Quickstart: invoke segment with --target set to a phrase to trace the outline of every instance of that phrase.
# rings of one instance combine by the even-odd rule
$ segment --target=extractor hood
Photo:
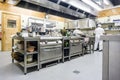
[[[50,1],[52,0],[22,0],[15,6],[17,6],[25,8],[34,10],[39,11],[46,12],[46,13],[55,15],[67,18],[72,19],[78,19],[85,18],[90,15],[94,16],[94,17],[96,16],[89,13],[82,11],[82,13],[80,9],[78,9],[74,10],[69,8],[69,6],[67,7],[63,6],[58,4],[58,2],[56,3]],[[70,7],[72,7],[71,5]]]

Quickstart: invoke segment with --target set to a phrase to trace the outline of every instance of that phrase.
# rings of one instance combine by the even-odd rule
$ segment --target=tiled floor
[[[0,52],[0,80],[102,80],[102,53],[100,52],[96,52],[93,54],[88,54],[78,58],[74,59],[70,60],[72,61],[66,61],[68,62],[58,64],[47,68],[40,69],[40,71],[37,71],[31,72],[26,75],[24,75],[20,68],[14,64],[11,63],[11,59],[10,52]]]

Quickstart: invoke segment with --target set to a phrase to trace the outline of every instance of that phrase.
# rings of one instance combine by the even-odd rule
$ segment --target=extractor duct
[[[26,1],[26,2],[34,4],[40,6],[53,10],[57,11],[58,12],[62,12],[60,13],[66,14],[79,18],[84,18],[87,16],[85,14],[75,11],[65,7],[52,2],[47,0],[24,0],[22,1]]]

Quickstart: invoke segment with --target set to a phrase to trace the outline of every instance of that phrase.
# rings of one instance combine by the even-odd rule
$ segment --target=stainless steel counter
[[[102,68],[103,71],[102,76],[102,80],[120,80],[120,35],[107,35],[105,36],[101,36],[101,38],[103,41],[103,70]]]
[[[111,40],[109,41],[116,40],[120,40],[120,35],[105,35],[100,37],[102,38],[100,39],[105,40]]]

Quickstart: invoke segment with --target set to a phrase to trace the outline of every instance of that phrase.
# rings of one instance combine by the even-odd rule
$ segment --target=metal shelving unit
[[[62,60],[64,62],[66,57],[67,58],[70,60],[70,37],[63,37],[63,51],[62,49],[63,53]],[[67,43],[67,44],[66,45],[66,43]]]
[[[15,45],[15,40],[22,41],[24,42],[23,46],[24,44],[24,48],[25,49],[21,50],[17,48],[14,49],[12,48],[12,54],[14,52],[18,52],[24,56],[24,58],[23,62],[18,62],[17,60],[18,64],[20,64],[24,69],[24,74],[28,73],[27,72],[27,68],[35,66],[37,66],[38,71],[39,69],[40,62],[39,59],[39,39],[40,41],[39,37],[24,37],[14,36],[12,39],[12,47]],[[30,42],[28,41],[32,42],[36,42],[37,43],[36,47],[36,51],[30,52],[27,51],[27,42]],[[37,59],[35,61],[28,63],[27,60],[28,55],[33,55],[36,54],[37,55]],[[12,59],[13,64],[15,59],[13,58],[12,58]]]

